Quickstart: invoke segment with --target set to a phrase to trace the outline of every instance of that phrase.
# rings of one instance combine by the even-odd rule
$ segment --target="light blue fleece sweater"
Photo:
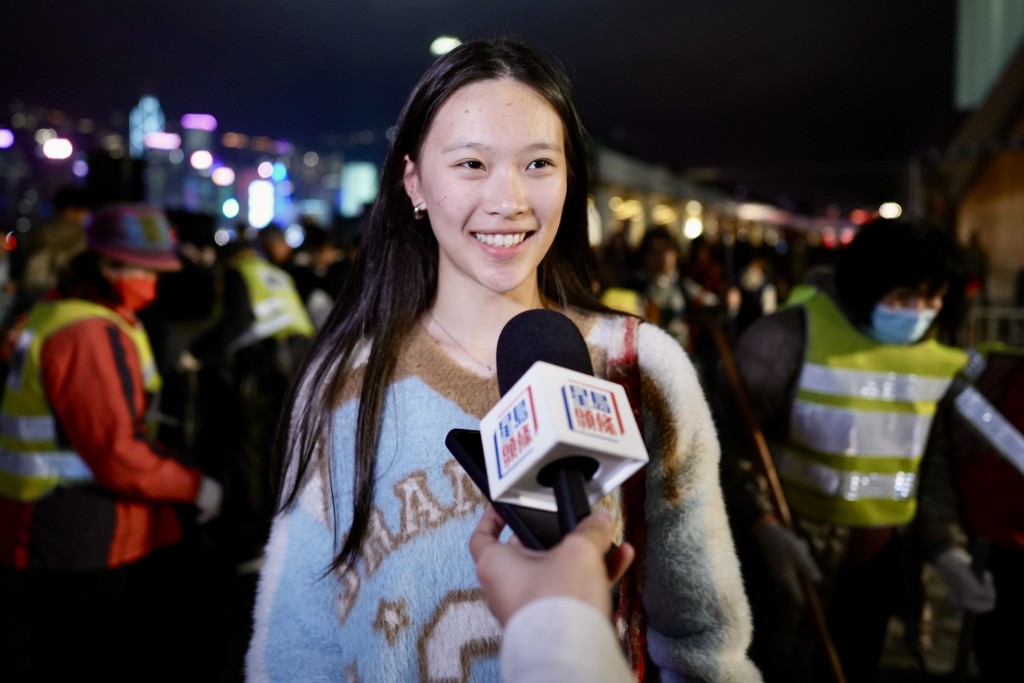
[[[299,502],[275,518],[258,587],[253,636],[247,658],[248,681],[424,681],[498,681],[499,626],[486,607],[466,544],[486,502],[443,444],[451,428],[474,429],[499,397],[495,378],[482,379],[456,365],[418,326],[408,339],[387,397],[378,452],[376,494],[370,532],[358,561],[346,573],[326,571],[351,520],[352,448],[361,375],[353,375],[333,415],[332,452],[304,482]],[[648,646],[664,680],[759,682],[760,676],[745,654],[750,638],[750,617],[718,483],[718,448],[713,424],[692,366],[677,343],[652,325],[642,325],[639,339],[646,438],[651,461],[647,469],[647,544],[644,600],[648,614]],[[603,377],[609,359],[623,352],[622,318],[570,313],[590,346],[596,374]],[[602,503],[616,511],[615,494]]]

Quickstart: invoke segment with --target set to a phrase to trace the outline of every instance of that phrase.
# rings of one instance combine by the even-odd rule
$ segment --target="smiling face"
[[[516,81],[505,79],[472,83],[456,91],[440,108],[425,138],[416,161],[406,158],[404,184],[412,206],[423,204],[439,246],[438,297],[470,290],[509,296],[526,303],[538,304],[537,267],[555,240],[567,191],[567,166],[563,125],[557,113],[536,91]]]

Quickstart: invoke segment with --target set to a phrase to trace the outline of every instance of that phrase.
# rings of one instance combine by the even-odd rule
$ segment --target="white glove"
[[[949,586],[953,603],[959,609],[975,613],[986,613],[995,608],[996,595],[992,573],[986,570],[980,579],[971,569],[972,556],[962,548],[953,548],[944,551],[937,557],[933,564],[943,581]]]
[[[816,583],[822,580],[821,572],[812,556],[807,541],[777,521],[772,521],[758,525],[755,530],[755,536],[761,547],[771,573],[798,606],[804,603],[804,594],[800,578],[801,574]]]
[[[220,514],[223,497],[223,490],[221,484],[214,479],[208,476],[203,476],[200,485],[195,504],[198,509],[196,517],[198,524],[203,525],[217,517]]]

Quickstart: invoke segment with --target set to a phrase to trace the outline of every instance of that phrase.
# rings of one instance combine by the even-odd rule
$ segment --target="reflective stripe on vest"
[[[979,392],[967,384],[954,400],[955,409],[987,443],[1024,475],[1024,435],[1013,425]]]
[[[808,488],[822,491],[831,496],[850,501],[874,499],[884,500],[905,501],[911,498],[915,490],[917,476],[915,472],[877,473],[863,473],[847,472],[799,458],[792,457],[787,452],[779,459],[778,472],[790,480],[803,484]]]
[[[41,351],[46,340],[58,331],[83,320],[101,318],[115,324],[131,339],[139,357],[146,392],[158,391],[162,381],[156,370],[153,354],[142,325],[132,326],[117,313],[101,305],[86,301],[70,299],[37,304],[31,311],[18,339],[8,372],[7,381],[0,410],[0,496],[23,501],[35,500],[44,496],[60,485],[79,483],[92,480],[92,474],[87,464],[77,453],[57,444],[58,428],[42,386],[41,373]]]
[[[56,425],[51,416],[16,416],[0,414],[0,434],[4,435],[17,440],[35,442],[56,440]]]
[[[79,484],[91,482],[94,478],[91,470],[75,451],[47,451],[41,452],[13,451],[0,446],[0,496],[18,500],[37,500],[54,490],[57,486]]]
[[[254,254],[242,254],[234,264],[243,279],[251,302],[254,321],[247,330],[229,345],[229,351],[233,352],[264,339],[275,337],[281,339],[293,336],[312,337],[315,329],[290,276],[286,272]]]
[[[793,443],[815,451],[868,458],[901,458],[913,453],[923,453],[933,414],[920,414],[852,409],[819,405],[805,398],[796,400],[793,407],[789,439]]]
[[[816,294],[803,301],[807,319],[807,352],[791,414],[787,446],[777,465],[790,506],[801,515],[829,522],[857,526],[875,526],[907,523],[913,517],[918,468],[938,402],[965,361],[963,352],[929,341],[909,346],[882,345],[854,329],[826,295]]]

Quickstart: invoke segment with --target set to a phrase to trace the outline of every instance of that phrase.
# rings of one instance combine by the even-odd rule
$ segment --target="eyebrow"
[[[465,149],[483,151],[490,151],[490,147],[480,142],[462,141],[457,141],[443,148],[441,153],[448,153]],[[538,142],[526,146],[520,150],[521,153],[527,152],[547,151],[557,153],[562,153],[563,151],[561,146],[554,143],[544,142]]]

